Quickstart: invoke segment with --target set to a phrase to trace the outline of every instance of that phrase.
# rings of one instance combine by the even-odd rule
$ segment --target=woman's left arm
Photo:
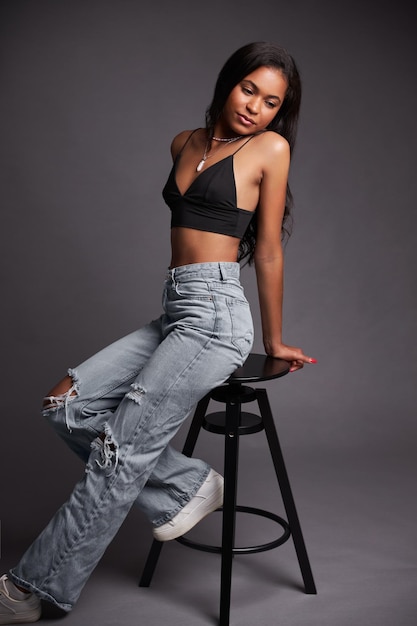
[[[284,344],[282,338],[283,267],[284,263],[281,239],[281,227],[285,206],[288,175],[290,160],[290,149],[286,140],[278,135],[274,137],[269,136],[265,157],[265,164],[260,189],[259,205],[257,210],[258,230],[254,259],[257,279],[264,345],[266,353],[271,356],[284,359],[291,363],[290,371],[294,371],[303,367],[304,363],[314,363],[315,359],[305,355],[301,349]]]

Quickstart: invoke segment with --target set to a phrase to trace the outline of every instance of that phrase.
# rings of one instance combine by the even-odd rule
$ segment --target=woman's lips
[[[238,114],[238,119],[239,117],[240,122],[246,126],[251,126],[255,124],[255,122],[251,119],[242,114]]]

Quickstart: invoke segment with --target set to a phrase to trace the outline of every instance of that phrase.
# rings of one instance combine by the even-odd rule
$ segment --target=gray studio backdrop
[[[38,409],[43,396],[59,378],[93,352],[159,314],[161,286],[169,259],[169,212],[160,194],[170,166],[169,143],[176,132],[201,126],[220,65],[237,47],[253,40],[273,40],[286,46],[295,56],[303,78],[304,94],[300,131],[291,171],[291,183],[296,202],[294,232],[286,248],[285,339],[318,359],[318,364],[268,386],[285,446],[307,492],[320,498],[322,517],[314,509],[313,495],[302,504],[306,526],[311,511],[318,528],[337,500],[337,483],[318,485],[314,472],[323,464],[347,478],[358,464],[384,499],[392,503],[395,490],[387,478],[395,470],[401,486],[415,470],[416,381],[416,116],[414,11],[409,2],[257,1],[174,2],[13,0],[0,3],[1,54],[0,69],[2,288],[2,357],[1,478],[2,560],[7,566],[11,548],[20,550],[43,526],[82,473],[81,465],[41,420]],[[255,351],[262,351],[254,271],[246,268],[242,274],[257,326]],[[218,442],[207,438],[205,457],[218,459]],[[260,439],[251,454],[265,454]],[[351,477],[360,491],[361,472]]]

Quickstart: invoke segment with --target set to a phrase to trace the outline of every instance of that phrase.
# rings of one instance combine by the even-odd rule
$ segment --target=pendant
[[[199,163],[196,168],[196,171],[199,172],[201,171],[204,165],[206,159],[203,158]]]

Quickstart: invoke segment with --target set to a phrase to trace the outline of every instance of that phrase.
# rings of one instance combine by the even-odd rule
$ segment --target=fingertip
[[[316,359],[312,358],[310,358],[309,361],[311,364],[316,364],[318,361]]]

